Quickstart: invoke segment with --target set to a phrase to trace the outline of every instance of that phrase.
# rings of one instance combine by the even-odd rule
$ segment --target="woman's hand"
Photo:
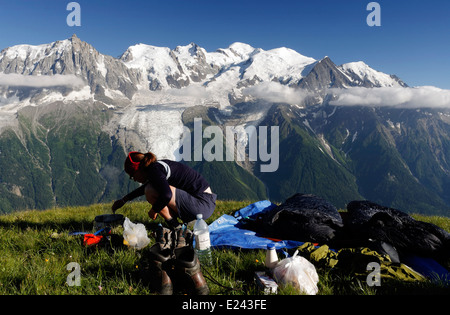
[[[155,220],[157,217],[158,213],[156,213],[153,209],[152,207],[148,213],[149,217],[153,220]]]
[[[114,214],[116,210],[122,207],[123,207],[126,202],[122,199],[115,201],[112,206],[112,210]]]

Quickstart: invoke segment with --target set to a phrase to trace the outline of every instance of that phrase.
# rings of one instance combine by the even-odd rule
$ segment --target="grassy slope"
[[[111,204],[97,204],[92,206],[59,208],[43,211],[26,211],[0,216],[0,294],[154,294],[142,280],[141,274],[142,266],[140,258],[146,252],[131,250],[122,245],[104,247],[86,248],[81,243],[81,237],[67,236],[70,231],[93,231],[93,221],[96,215],[109,213]],[[259,294],[253,280],[254,271],[263,270],[265,252],[260,250],[241,251],[223,250],[214,250],[213,255],[213,265],[207,268],[212,278],[219,282],[221,286],[208,279],[212,294]],[[364,282],[351,275],[337,275],[326,270],[318,269],[320,279],[319,294],[372,294],[426,292],[441,292],[439,287],[428,284],[406,284],[398,283],[370,289]],[[132,221],[145,223],[149,231],[153,223],[147,218],[148,204],[141,202],[126,204],[120,211]],[[249,204],[250,202],[219,201],[214,216],[208,220],[208,224],[225,213],[231,213]],[[66,283],[69,272],[66,265],[76,261],[81,267],[81,285],[69,287]],[[432,222],[450,231],[450,219],[435,217],[419,217],[420,220]],[[297,294],[291,288],[282,289],[281,294]],[[114,235],[122,236],[122,227],[116,227],[113,231]],[[226,289],[222,286],[235,288],[235,290]]]

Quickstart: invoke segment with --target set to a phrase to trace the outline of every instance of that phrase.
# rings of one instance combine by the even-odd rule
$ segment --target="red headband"
[[[135,172],[137,172],[139,168],[140,162],[136,162],[132,160],[131,155],[131,154],[138,153],[140,152],[138,152],[134,151],[129,153],[128,158],[131,164],[130,165],[131,169]]]

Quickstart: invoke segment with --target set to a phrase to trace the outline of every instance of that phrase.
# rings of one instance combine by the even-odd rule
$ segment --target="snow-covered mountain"
[[[264,81],[297,82],[303,77],[305,68],[316,61],[312,58],[306,57],[288,48],[281,48],[268,51],[254,48],[249,45],[241,43],[235,43],[224,49],[219,49],[212,53],[192,43],[186,46],[178,46],[174,50],[141,44],[129,48],[120,58],[129,68],[140,70],[142,74],[148,81],[150,90],[185,87],[192,83],[201,83],[207,86],[216,81],[227,82],[231,79],[234,87],[241,86],[257,81]]]
[[[5,74],[14,74],[38,76],[67,75],[74,75],[83,80],[85,84],[91,88],[91,92],[96,93],[102,93],[98,90],[107,89],[119,91],[128,97],[132,97],[140,78],[138,74],[133,72],[118,59],[100,53],[87,43],[82,41],[74,35],[69,39],[36,46],[28,45],[19,45],[4,49],[0,54],[0,73]],[[20,86],[20,81],[16,83]],[[30,84],[31,87],[35,86]]]
[[[397,77],[393,75],[389,75],[375,70],[369,67],[368,65],[361,61],[357,62],[354,62],[343,64],[340,68],[349,78],[354,84],[354,85],[368,87],[405,87],[407,86],[404,82],[400,81]]]
[[[40,76],[65,75],[74,75],[82,79],[91,89],[91,94],[101,94],[105,90],[120,92],[131,99],[137,91],[153,91],[184,88],[196,84],[206,88],[227,90],[230,92],[263,82],[276,82],[290,86],[297,86],[320,62],[312,58],[304,56],[291,49],[283,47],[266,51],[243,43],[235,43],[226,48],[213,52],[209,52],[193,43],[186,46],[179,46],[174,49],[141,44],[130,47],[118,58],[101,54],[97,50],[74,35],[69,39],[36,46],[28,45],[19,45],[4,49],[0,54],[0,73]],[[353,85],[378,86],[400,86],[404,84],[396,78],[374,70],[362,62],[355,62],[336,67]]]
[[[36,46],[28,45],[19,45],[3,49],[0,54],[0,84],[0,117],[0,124],[14,125],[14,116],[19,109],[28,106],[35,106],[58,101],[66,102],[81,101],[99,102],[110,108],[115,108],[117,113],[107,128],[109,132],[122,135],[124,144],[128,136],[141,140],[137,146],[155,150],[160,155],[174,158],[172,153],[177,146],[182,132],[181,114],[185,108],[196,105],[215,106],[230,113],[236,103],[267,97],[272,92],[285,95],[294,95],[288,101],[295,100],[297,91],[305,90],[319,92],[323,95],[329,87],[363,86],[367,87],[404,86],[397,78],[374,70],[362,62],[351,63],[336,67],[328,57],[318,61],[285,47],[268,50],[253,47],[244,43],[233,43],[228,47],[209,52],[193,43],[173,49],[142,44],[131,46],[118,59],[103,54],[74,35],[69,39]],[[151,144],[155,138],[160,139],[158,146]],[[328,73],[329,78],[324,81],[322,72]],[[162,128],[154,126],[151,121],[157,121]],[[312,101],[318,103],[324,99],[320,97]],[[40,84],[44,78],[49,80],[45,85]],[[300,97],[296,103],[301,103],[305,100]],[[168,134],[160,130],[173,130]],[[319,76],[321,83],[315,82]],[[280,101],[287,100],[283,96]]]

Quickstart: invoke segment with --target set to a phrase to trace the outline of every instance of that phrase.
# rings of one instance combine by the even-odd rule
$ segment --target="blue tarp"
[[[450,285],[450,272],[445,268],[433,259],[424,257],[419,257],[417,256],[411,255],[403,258],[403,263],[404,263],[412,268],[417,272],[429,279],[433,282],[444,283],[442,284]]]
[[[250,249],[266,249],[268,244],[274,244],[276,249],[288,249],[295,248],[304,244],[303,242],[287,240],[275,241],[263,237],[252,231],[240,228],[239,225],[239,221],[244,218],[273,209],[276,205],[266,200],[254,203],[236,212],[235,216],[227,215],[222,216],[209,225],[211,244],[214,247],[224,247]]]

